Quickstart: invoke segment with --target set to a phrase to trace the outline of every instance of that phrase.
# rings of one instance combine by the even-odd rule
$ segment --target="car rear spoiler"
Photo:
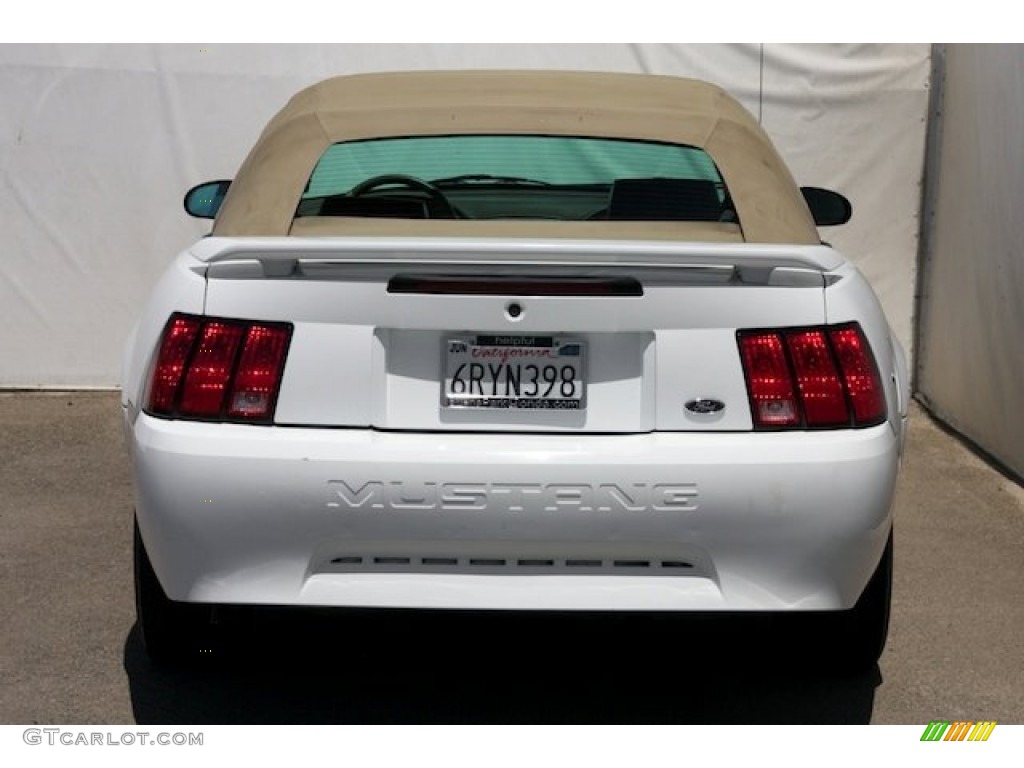
[[[785,268],[829,272],[844,264],[844,259],[829,246],[802,246],[765,244],[681,243],[605,240],[556,240],[456,238],[371,238],[349,237],[313,238],[225,238],[207,237],[190,249],[194,257],[209,264],[228,261],[257,260],[276,273],[275,266],[293,268],[296,263],[332,265],[458,266],[475,267],[495,266],[664,268],[725,267],[760,269]]]

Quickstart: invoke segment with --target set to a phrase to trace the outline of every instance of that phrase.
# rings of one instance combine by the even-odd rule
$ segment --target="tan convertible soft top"
[[[664,76],[581,72],[527,71],[456,71],[448,72],[384,73],[334,77],[298,92],[268,124],[234,179],[214,224],[214,236],[276,236],[301,233],[334,234],[491,234],[487,222],[410,220],[298,219],[293,231],[294,214],[303,189],[321,155],[333,142],[380,137],[468,134],[540,134],[641,139],[697,146],[711,155],[731,193],[742,227],[742,238],[748,242],[818,244],[818,233],[800,191],[764,131],[743,107],[720,88],[700,81]],[[707,224],[679,222],[640,225],[636,222],[575,222],[558,229],[558,236],[634,238],[646,230],[659,239],[720,239]],[[545,222],[515,222],[501,222],[493,234],[528,237],[543,234]]]

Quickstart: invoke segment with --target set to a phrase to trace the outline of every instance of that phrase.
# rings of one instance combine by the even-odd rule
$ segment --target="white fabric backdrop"
[[[129,45],[0,45],[0,387],[106,387],[119,385],[120,348],[155,280],[172,256],[209,230],[207,224],[186,218],[180,203],[185,189],[200,180],[231,177],[264,123],[299,88],[334,74],[384,70],[457,68],[547,68],[645,72],[697,77],[717,82],[738,97],[763,122],[802,185],[831,186],[850,196],[855,208],[854,222],[824,235],[861,267],[880,293],[891,322],[909,351],[929,72],[929,45],[860,46],[619,44],[585,45],[343,45]]]
[[[946,48],[941,129],[934,166],[930,171],[931,198],[934,202],[929,252],[924,260],[919,337],[918,388],[934,412],[1024,478],[1024,410],[1019,406],[1024,389],[1024,147],[1024,45],[975,46],[951,45]]]

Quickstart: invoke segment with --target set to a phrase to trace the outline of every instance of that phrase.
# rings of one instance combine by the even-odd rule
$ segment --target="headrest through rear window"
[[[608,209],[608,220],[657,221],[719,221],[722,211],[722,205],[715,182],[701,179],[655,178],[617,179],[613,184]]]
[[[386,218],[425,219],[427,215],[424,203],[416,200],[358,197],[335,196],[326,199],[320,211],[319,216],[340,216]]]

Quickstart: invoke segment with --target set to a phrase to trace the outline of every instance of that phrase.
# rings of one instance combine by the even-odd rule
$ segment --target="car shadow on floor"
[[[804,664],[765,640],[773,635],[769,622],[748,619],[367,612],[296,612],[282,609],[259,611],[228,641],[180,665],[154,665],[145,654],[137,626],[126,637],[124,659],[136,722],[141,724],[501,723],[672,723],[686,724],[869,723],[879,670],[855,676],[829,674]]]

